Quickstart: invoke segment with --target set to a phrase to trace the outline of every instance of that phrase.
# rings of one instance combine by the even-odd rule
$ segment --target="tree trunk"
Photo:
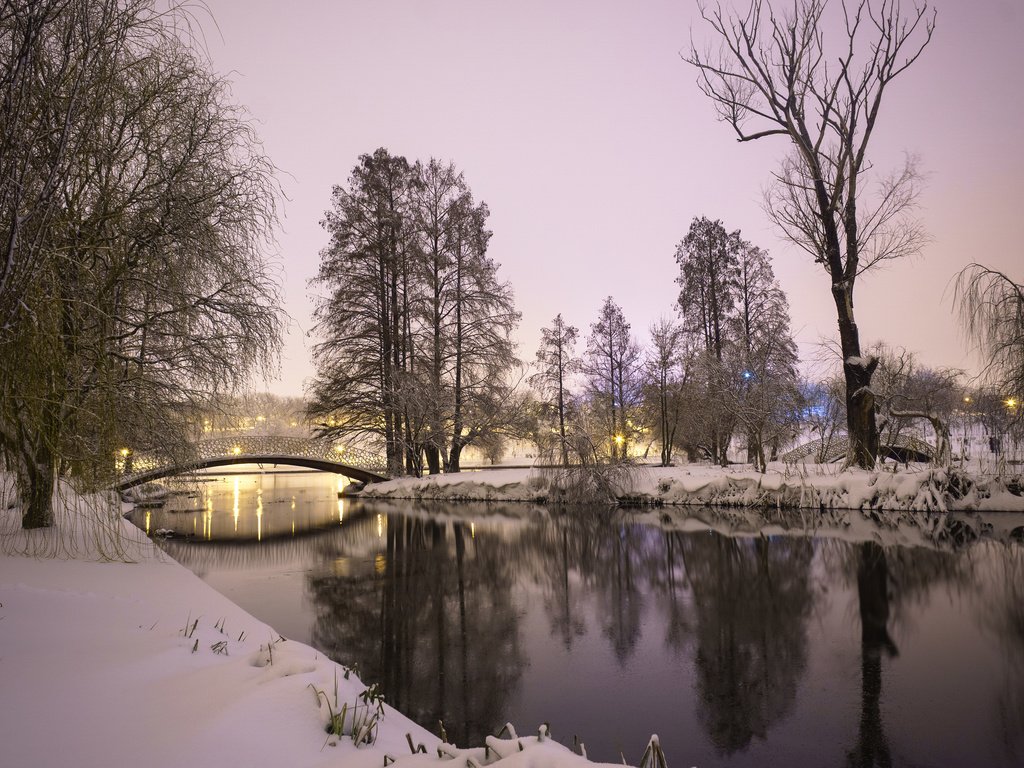
[[[427,465],[429,474],[434,475],[439,474],[441,470],[440,451],[436,445],[429,444],[424,447]]]
[[[54,523],[52,500],[56,479],[56,460],[48,445],[42,443],[32,451],[26,451],[29,455],[22,459],[23,464],[17,473],[17,481],[19,489],[19,495],[23,505],[22,527],[26,529],[49,527]]]
[[[872,376],[878,364],[877,358],[862,359],[858,329],[853,317],[853,302],[848,289],[841,282],[833,285],[833,294],[837,308],[846,389],[847,429],[849,444],[847,464],[871,470],[875,465],[879,444],[879,438],[875,415],[875,396],[870,387]]]
[[[446,473],[456,473],[460,472],[460,462],[461,452],[463,445],[460,436],[452,442],[446,467]]]
[[[558,410],[560,441],[562,466],[567,467],[569,463],[566,433],[565,426],[565,413],[564,398],[562,357],[561,345],[558,352],[559,358],[558,381]]]
[[[844,362],[844,370],[846,385],[847,425],[849,443],[848,464],[871,470],[875,464],[879,446],[879,438],[875,416],[875,396],[870,387],[871,377],[877,365],[877,359],[868,360],[866,364],[858,357],[854,357],[857,363]]]

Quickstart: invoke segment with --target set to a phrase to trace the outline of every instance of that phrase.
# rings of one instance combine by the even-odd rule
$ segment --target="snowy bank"
[[[765,475],[749,469],[694,464],[675,467],[638,466],[616,480],[616,494],[620,502],[655,505],[708,505],[712,506],[834,510],[841,509],[872,511],[908,510],[926,512],[963,511],[1024,511],[1024,498],[1020,494],[1020,484],[995,477],[976,476],[961,471],[914,467],[893,471],[837,470],[829,465],[772,465]],[[369,486],[360,494],[366,497],[423,500],[523,501],[543,503],[558,499],[562,480],[558,470],[544,469],[494,469],[418,478],[403,478]]]
[[[551,739],[531,737],[498,739],[470,750],[447,745],[390,707],[377,702],[355,675],[307,645],[288,640],[220,595],[185,568],[166,557],[108,502],[95,508],[76,498],[51,530],[22,532],[17,509],[0,512],[0,680],[0,764],[7,766],[77,766],[139,765],[174,768],[209,765],[382,767],[396,757],[400,766],[487,764],[575,768],[587,762]],[[350,734],[356,718],[376,736],[372,745],[355,746]],[[345,720],[342,737],[328,735],[326,728],[345,709]],[[110,561],[113,551],[134,561]]]

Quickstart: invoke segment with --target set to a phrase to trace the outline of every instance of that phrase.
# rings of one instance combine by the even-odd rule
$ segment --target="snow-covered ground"
[[[17,510],[9,509],[4,497],[0,523],[0,766],[32,767],[137,765],[151,768],[193,766],[334,766],[382,768],[394,756],[400,766],[500,764],[504,766],[575,768],[590,763],[554,741],[536,735],[488,740],[488,744],[457,750],[384,704],[374,744],[356,747],[350,735],[328,736],[329,717],[347,705],[344,731],[349,734],[353,719],[377,710],[360,699],[366,688],[358,678],[310,647],[281,637],[273,628],[253,618],[154,547],[139,530],[122,519],[114,502],[94,505],[68,492],[54,528],[22,533]],[[413,756],[409,740],[426,751]]]
[[[362,682],[313,648],[281,637],[273,628],[253,618],[154,547],[141,532],[121,518],[119,504],[89,502],[67,491],[54,528],[23,533],[17,509],[8,508],[10,481],[0,476],[0,707],[0,766],[216,765],[279,766],[384,766],[388,755],[401,765],[480,765],[573,767],[587,762],[547,737],[490,738],[486,745],[449,746],[384,704],[373,744],[356,746],[350,734],[354,717],[377,711]],[[695,465],[670,468],[641,467],[618,479],[622,495],[656,503],[810,507],[820,513],[840,509],[901,509],[913,513],[940,510],[1024,510],[1018,486],[1000,480],[968,478],[922,468],[898,472],[838,472],[824,468],[775,468],[768,474]],[[393,481],[369,487],[364,494],[394,497],[539,501],[556,492],[558,475],[546,470],[509,469]],[[344,735],[330,737],[325,728],[345,706]],[[413,755],[410,742],[426,752]]]
[[[748,468],[722,468],[705,464],[686,464],[676,467],[636,466],[611,478],[617,496],[635,502],[662,505],[710,505],[825,509],[937,511],[1024,511],[1024,498],[1020,494],[1019,480],[911,465],[896,471],[839,470],[835,465],[787,464],[772,464],[764,475]],[[521,468],[481,470],[450,475],[398,479],[369,486],[361,493],[366,496],[395,498],[542,502],[556,500],[565,486],[580,481],[579,473],[566,479],[558,470]]]

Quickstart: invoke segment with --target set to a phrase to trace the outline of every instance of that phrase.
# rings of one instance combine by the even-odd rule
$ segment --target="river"
[[[658,733],[670,764],[699,766],[1024,765],[1024,544],[998,532],[1024,525],[1024,520],[973,518],[967,534],[936,544],[886,525],[855,533],[840,528],[804,532],[808,515],[776,519],[770,527],[750,526],[749,515],[694,509],[634,513],[597,508],[561,512],[528,505],[387,503],[338,498],[345,479],[315,472],[210,476],[161,509],[136,509],[131,519],[150,532],[175,531],[160,543],[179,562],[286,637],[312,645],[383,688],[387,701],[433,732],[443,720],[449,740],[474,746],[510,720],[523,735],[548,722],[555,737],[569,745],[578,736],[593,760],[638,763],[650,733]]]

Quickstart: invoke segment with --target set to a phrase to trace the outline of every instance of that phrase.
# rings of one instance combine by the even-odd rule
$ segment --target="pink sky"
[[[532,361],[542,328],[559,312],[582,330],[580,349],[606,295],[614,296],[642,343],[653,320],[675,311],[675,248],[696,215],[716,218],[773,254],[776,273],[790,300],[793,328],[805,359],[814,356],[818,340],[835,332],[835,316],[825,274],[771,228],[761,208],[761,192],[786,145],[780,138],[739,145],[695,85],[696,72],[679,58],[692,32],[697,40],[706,34],[692,0],[556,2],[549,0],[321,0],[207,0],[216,27],[200,12],[214,68],[232,79],[236,99],[249,108],[288,197],[278,238],[290,325],[280,377],[265,384],[273,392],[297,395],[313,372],[309,357],[312,301],[307,288],[327,239],[319,224],[334,184],[344,184],[359,155],[383,146],[412,160],[435,157],[456,162],[476,196],[491,208],[491,253],[513,286],[523,318],[518,334],[521,357]],[[897,165],[904,151],[919,154],[928,177],[921,216],[933,240],[921,256],[862,278],[855,298],[862,339],[908,347],[927,364],[976,368],[953,315],[950,280],[967,262],[981,261],[1024,281],[1024,261],[1016,224],[1024,214],[1024,155],[1019,142],[1024,119],[1024,7],[1019,0],[937,0],[938,30],[921,60],[889,89],[872,148],[879,169]]]

